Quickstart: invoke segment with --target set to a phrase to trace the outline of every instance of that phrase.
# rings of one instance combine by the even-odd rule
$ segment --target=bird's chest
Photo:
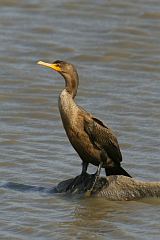
[[[84,130],[84,111],[76,105],[74,101],[66,92],[62,92],[59,99],[59,109],[61,116],[63,124],[65,130],[69,140],[76,151],[77,151],[81,158],[86,160],[87,161],[92,161],[92,162],[96,159],[97,159],[97,149],[94,153],[92,150],[93,149],[92,144],[89,139],[88,135]],[[94,158],[93,159],[93,160],[90,159]]]

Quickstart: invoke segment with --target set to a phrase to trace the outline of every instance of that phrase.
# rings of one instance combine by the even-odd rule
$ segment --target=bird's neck
[[[73,125],[73,123],[78,111],[78,107],[75,102],[73,98],[70,93],[66,90],[66,87],[61,93],[59,97],[59,109],[61,116],[64,127],[67,132],[68,126]]]
[[[73,99],[74,99],[77,93],[78,86],[79,80],[79,78],[77,72],[75,72],[71,75],[64,76],[66,86],[65,84],[65,87],[66,91],[71,95]]]

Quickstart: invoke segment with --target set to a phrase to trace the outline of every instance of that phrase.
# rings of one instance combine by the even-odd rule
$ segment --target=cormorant
[[[131,177],[121,166],[122,157],[121,153],[117,139],[112,130],[103,124],[103,122],[98,119],[90,113],[86,111],[75,103],[74,99],[76,95],[78,87],[79,79],[77,71],[73,64],[58,60],[56,62],[50,63],[39,61],[38,64],[46,66],[51,68],[61,74],[65,80],[65,86],[64,90],[60,93],[59,98],[59,109],[61,116],[64,128],[71,144],[78,154],[82,160],[82,174],[86,173],[89,163],[99,167],[98,168],[96,174],[99,177],[101,167],[105,168],[106,175],[122,175],[126,176]]]

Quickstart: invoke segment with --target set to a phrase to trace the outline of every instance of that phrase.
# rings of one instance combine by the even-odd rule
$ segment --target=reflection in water
[[[96,198],[92,199],[88,199],[81,199],[80,205],[75,209],[73,221],[68,223],[66,231],[68,235],[74,236],[78,236],[82,239],[90,239],[99,237],[99,236],[105,239],[106,235],[112,238],[119,238],[119,236],[123,236],[125,240],[126,239],[132,237],[137,237],[138,239],[139,233],[139,229],[138,231],[137,226],[142,224],[143,221],[140,216],[136,213],[139,211],[144,213],[143,215],[144,219],[146,215],[146,208],[147,206],[150,212],[150,206],[140,202],[115,202],[107,201],[102,198],[100,199]],[[132,221],[131,226],[129,226],[130,216],[132,216]],[[142,233],[146,232],[145,231],[145,227],[142,227]],[[107,226],[105,225],[107,221]],[[150,203],[152,202],[147,202]]]
[[[2,183],[0,186],[0,188],[4,188],[9,189],[16,191],[25,192],[36,192],[50,194],[57,193],[56,187],[48,188],[43,187],[39,186],[41,187],[30,185],[22,184],[20,183],[8,182],[6,183]]]

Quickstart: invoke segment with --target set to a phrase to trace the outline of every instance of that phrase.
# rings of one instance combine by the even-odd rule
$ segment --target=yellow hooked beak
[[[56,64],[52,63],[49,63],[41,61],[39,61],[36,63],[44,66],[49,67],[53,69],[58,72],[61,72],[61,67],[59,66],[55,63]]]

